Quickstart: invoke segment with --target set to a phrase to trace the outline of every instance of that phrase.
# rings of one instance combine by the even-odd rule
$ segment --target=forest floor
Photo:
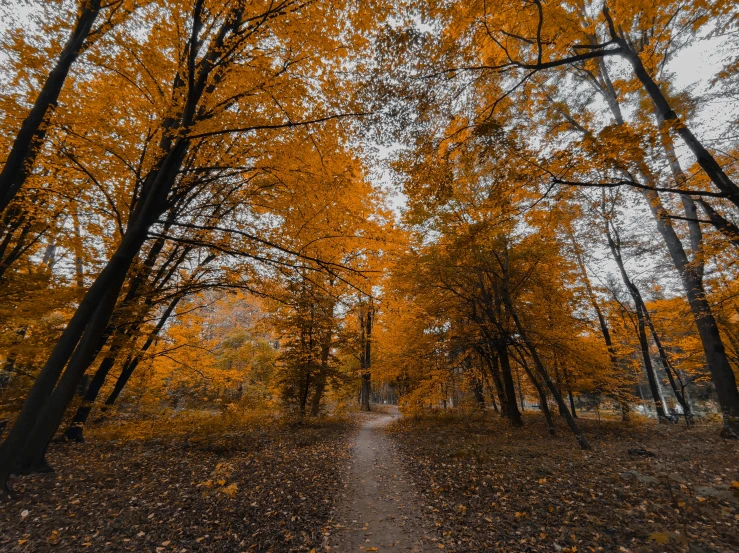
[[[739,551],[739,443],[720,440],[717,426],[693,428],[581,420],[594,449],[581,453],[560,420],[557,437],[549,437],[540,416],[527,415],[523,429],[513,429],[494,415],[439,415],[398,418],[395,413],[374,413],[344,418],[328,418],[299,425],[277,418],[254,416],[252,420],[211,416],[206,420],[161,419],[105,426],[93,432],[87,444],[53,444],[48,457],[56,472],[13,479],[19,500],[0,503],[0,552],[88,551],[177,553],[196,552],[303,552],[332,553],[453,551],[458,552],[655,552],[725,553]]]
[[[560,420],[557,437],[548,436],[542,418],[535,415],[525,417],[526,427],[515,430],[493,414],[471,417],[435,415],[400,419],[390,427],[415,487],[425,519],[436,527],[439,548],[455,552],[654,552],[727,553],[739,551],[739,443],[721,440],[718,425],[688,429],[679,426],[580,420],[594,449],[582,453]]]
[[[12,479],[20,499],[0,504],[0,549],[3,553],[60,551],[149,552],[259,552],[322,551],[335,499],[343,488],[350,452],[349,441],[356,431],[356,421],[344,418],[296,426],[279,420],[244,425],[237,421],[187,426],[181,422],[163,427],[156,421],[143,430],[124,428],[116,435],[94,435],[84,444],[52,444],[48,458],[56,472]]]

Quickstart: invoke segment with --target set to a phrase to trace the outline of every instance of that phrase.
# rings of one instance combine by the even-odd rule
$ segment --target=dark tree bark
[[[80,443],[85,441],[84,436],[84,426],[92,410],[92,408],[107,377],[114,365],[119,347],[111,350],[102,361],[97,369],[83,398],[83,403],[77,410],[64,435],[66,439]]]
[[[497,357],[493,354],[486,352],[483,348],[478,346],[476,349],[480,358],[485,364],[487,366],[493,382],[495,393],[498,397],[498,401],[500,404],[500,411],[494,403],[495,412],[499,412],[502,418],[507,418],[507,402],[505,398],[505,394],[503,384],[500,376],[500,372]]]
[[[109,349],[94,376],[81,405],[78,409],[65,433],[67,439],[79,442],[84,442],[84,426],[100,391],[123,346],[138,330],[143,320],[150,311],[154,299],[149,294],[138,311],[138,320],[132,320],[125,330],[117,329]],[[165,240],[160,238],[155,241],[139,269],[131,279],[128,289],[119,311],[123,311],[137,300],[141,288],[150,276],[152,277],[147,285],[149,289],[156,287],[160,289],[168,283],[176,270],[184,260],[191,247],[184,248],[180,255],[170,265],[170,270],[163,274],[159,271],[152,275],[155,261],[162,251]],[[177,304],[186,294],[186,285],[184,291],[173,298],[165,309],[154,330],[155,337],[171,315]],[[189,280],[190,283],[197,276],[197,272],[216,257],[211,254],[201,262]],[[175,210],[172,210],[168,223],[173,221]],[[131,360],[129,358],[124,365],[124,373]],[[145,344],[147,350],[151,343],[147,340]],[[169,227],[165,222],[165,229]]]
[[[657,192],[644,190],[643,193],[656,220],[658,229],[664,240],[674,264],[681,278],[699,333],[722,410],[724,421],[723,436],[736,438],[739,433],[739,392],[734,374],[728,361],[718,327],[707,299],[703,282],[703,268],[702,235],[697,218],[697,210],[691,197],[681,196],[685,213],[688,220],[693,260],[689,259]],[[631,63],[652,99],[664,149],[674,178],[679,188],[686,180],[674,150],[669,130],[675,129],[683,140],[692,140],[695,147],[688,145],[698,158],[700,164],[718,187],[737,205],[736,185],[728,179],[715,161],[700,143],[696,144],[697,140],[671,109],[659,87],[649,76],[636,53],[630,50],[632,56]],[[612,36],[617,36],[612,21],[606,7],[604,14],[609,23]],[[618,125],[623,122],[619,112],[613,112]],[[722,221],[719,215],[713,223],[721,230]],[[731,240],[734,229],[723,227]],[[699,201],[710,216],[710,205]],[[603,93],[617,103],[612,91]],[[644,167],[642,172],[649,174],[648,168]],[[602,72],[607,75],[607,70],[603,65]],[[628,412],[624,412],[624,419],[628,418]]]
[[[739,227],[731,221],[727,219],[720,214],[709,204],[704,200],[697,200],[697,202],[702,208],[715,228],[725,236],[733,246],[739,247]]]
[[[472,391],[475,398],[477,408],[481,411],[485,411],[485,399],[483,391],[483,384],[481,379],[474,377],[472,383]]]
[[[556,431],[551,412],[549,408],[547,396],[545,391],[538,379],[534,375],[525,359],[525,353],[519,350],[519,355],[517,360],[524,370],[532,384],[537,391],[542,411],[544,415],[550,435],[555,435]]]
[[[149,230],[168,207],[169,196],[190,146],[190,139],[178,130],[190,128],[199,116],[198,106],[206,89],[215,86],[209,79],[223,53],[224,42],[230,33],[240,29],[244,5],[233,6],[232,16],[225,19],[202,58],[196,62],[200,38],[203,3],[196,3],[193,12],[193,31],[185,48],[183,59],[187,60],[187,72],[175,75],[174,90],[186,89],[181,110],[161,123],[164,131],[160,143],[161,156],[145,178],[136,197],[132,199],[132,211],[127,228],[116,251],[91,286],[66,327],[30,391],[16,421],[7,438],[0,447],[0,487],[7,493],[11,492],[8,482],[10,475],[26,452],[30,434],[39,422],[39,417],[61,376],[64,381],[54,399],[54,408],[66,395],[69,382],[77,383],[84,373],[85,366],[80,373],[81,364],[77,363],[69,367],[69,376],[62,374],[85,332],[85,346],[96,343],[110,320],[116,301],[103,301],[109,294],[118,297],[129,269],[148,237]],[[95,329],[87,329],[93,317],[104,323]],[[105,308],[96,315],[103,304]]]
[[[581,430],[572,416],[564,402],[561,395],[549,375],[539,356],[535,346],[525,329],[514,306],[509,290],[509,260],[507,243],[504,239],[504,245],[503,258],[501,262],[501,269],[503,273],[502,292],[502,297],[508,312],[516,327],[534,362],[535,367],[555,400],[569,427],[576,439],[581,449],[586,450],[591,448]]]
[[[665,210],[657,193],[645,191],[645,195],[656,220],[658,229],[664,240],[679,274],[700,335],[706,358],[722,411],[724,426],[722,436],[736,438],[739,433],[739,393],[734,373],[730,365],[717,324],[706,295],[702,277],[692,266]]]
[[[361,327],[360,338],[360,344],[361,350],[360,354],[361,388],[361,411],[371,411],[370,397],[371,393],[371,341],[374,313],[374,308],[370,300],[366,306],[360,307],[360,314],[359,319]]]
[[[660,423],[669,422],[664,406],[664,401],[660,392],[654,368],[652,363],[646,331],[646,317],[648,312],[638,289],[633,283],[627,273],[621,252],[619,235],[615,228],[610,222],[606,220],[606,236],[612,255],[618,266],[622,279],[630,294],[635,305],[638,325],[637,333],[644,366],[658,419]]]
[[[31,171],[38,153],[45,139],[46,129],[44,125],[47,121],[49,112],[56,104],[71,67],[85,46],[86,41],[99,14],[101,0],[89,0],[80,3],[81,9],[72,31],[53,68],[47,77],[33,106],[17,134],[0,175],[0,212],[4,211],[20,190]]]
[[[27,437],[25,447],[17,468],[18,472],[27,473],[48,471],[49,467],[44,458],[47,446],[61,423],[65,410],[73,398],[76,390],[85,373],[86,369],[97,355],[107,339],[106,327],[118,298],[119,288],[112,286],[108,291],[99,305],[56,388],[44,405],[31,434]]]
[[[673,131],[680,137],[696,158],[699,165],[718,189],[722,191],[731,202],[739,207],[739,187],[726,174],[721,166],[703,144],[695,136],[689,128],[679,117],[673,109],[660,87],[644,66],[638,53],[625,38],[618,33],[609,12],[608,7],[603,7],[603,13],[608,23],[612,41],[620,47],[622,57],[630,63],[636,76],[651,99],[659,118],[662,122],[661,126],[665,132]]]
[[[510,361],[506,345],[500,342],[497,342],[491,346],[494,347],[499,361],[505,393],[506,405],[506,414],[513,426],[523,426],[522,417],[517,405],[515,388],[511,370]]]
[[[106,302],[103,311],[94,316],[106,297],[120,294],[128,270],[147,238],[149,228],[156,222],[166,206],[165,200],[175,180],[188,146],[187,141],[179,141],[168,152],[148,178],[144,185],[147,194],[134,210],[129,227],[124,234],[116,251],[87,292],[54,348],[48,360],[38,375],[10,432],[0,448],[0,486],[8,491],[7,481],[25,452],[30,436],[38,421],[43,408],[53,391],[55,386],[93,317],[103,324],[89,330],[86,344],[94,344],[105,331],[115,305],[115,300]],[[66,393],[67,386],[72,382],[76,385],[87,367],[80,372],[81,364],[75,363],[66,380],[64,389],[55,398],[55,406]]]
[[[316,381],[313,395],[311,403],[311,414],[314,418],[320,414],[321,401],[325,390],[326,384],[326,379],[325,375],[319,375]]]
[[[578,416],[576,412],[573,394],[572,394],[571,390],[568,392],[570,404],[570,406],[573,418],[578,418]]]

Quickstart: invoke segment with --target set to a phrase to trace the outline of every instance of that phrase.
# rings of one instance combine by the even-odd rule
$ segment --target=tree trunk
[[[84,436],[84,428],[95,401],[110,371],[115,363],[115,354],[112,350],[106,356],[100,364],[87,390],[83,399],[83,403],[77,410],[69,426],[65,432],[65,439],[81,443],[85,441]],[[115,352],[119,351],[116,348]]]
[[[483,390],[483,386],[482,381],[478,378],[473,378],[472,386],[471,386],[473,394],[475,398],[477,408],[481,411],[485,411],[485,400]]]
[[[39,420],[39,416],[69,360],[98,308],[109,293],[120,294],[127,272],[147,238],[149,229],[157,220],[166,205],[165,200],[173,184],[186,153],[188,145],[186,141],[180,141],[167,153],[158,166],[147,178],[143,187],[147,192],[145,198],[137,205],[132,214],[129,227],[124,234],[116,251],[91,286],[66,327],[36,379],[8,436],[0,448],[0,487],[9,493],[8,479],[25,452],[29,437]],[[90,329],[88,341],[93,342],[104,333],[116,302],[112,302],[102,313],[107,313],[107,320],[99,327]],[[59,401],[67,393],[63,390],[54,400]],[[75,378],[76,373],[71,373],[64,385]]]
[[[507,418],[507,411],[504,388],[501,380],[497,357],[493,354],[489,354],[481,347],[476,347],[481,360],[483,360],[488,367],[489,372],[492,378],[495,391],[498,397],[498,401],[500,404],[500,410],[497,409],[497,405],[494,404],[495,411],[500,413],[501,418]],[[490,397],[494,397],[492,393]]]
[[[563,413],[567,423],[582,450],[590,449],[590,445],[566,406],[554,383],[550,379],[549,375],[540,358],[533,343],[530,339],[522,324],[517,312],[514,307],[509,291],[508,274],[508,254],[507,243],[504,242],[504,259],[501,268],[503,272],[503,284],[502,289],[504,302],[512,319],[533,359],[536,368],[555,400],[559,408]]]
[[[113,405],[124,388],[128,381],[148,350],[155,341],[157,336],[168,320],[174,311],[177,305],[183,296],[175,296],[160,317],[155,328],[150,333],[146,341],[138,352],[135,357],[128,359],[123,365],[121,373],[117,380],[113,390],[105,402],[106,407]]]
[[[34,164],[35,159],[45,139],[46,133],[45,123],[49,111],[55,106],[71,67],[82,50],[100,10],[101,0],[88,0],[81,3],[81,11],[73,29],[54,67],[48,75],[32,108],[17,134],[0,176],[0,213],[6,209],[23,185]]]
[[[311,371],[307,369],[301,392],[299,408],[299,411],[301,419],[305,417],[311,382]]]
[[[362,383],[361,392],[361,411],[371,411],[370,397],[371,391],[371,341],[374,313],[374,309],[370,301],[368,305],[360,307],[361,342],[360,363]]]
[[[97,355],[107,339],[107,324],[113,311],[125,277],[125,274],[115,285],[110,287],[87,327],[84,334],[56,388],[45,404],[31,435],[27,437],[27,442],[18,467],[19,472],[28,473],[48,470],[48,466],[44,458],[47,447],[61,423],[67,407],[73,399],[76,390],[88,367]]]
[[[109,289],[120,291],[126,273],[135,256],[145,239],[148,226],[135,225],[137,232],[127,232],[118,249],[88,291],[51,353],[49,358],[36,379],[11,430],[0,448],[0,485],[7,490],[8,478],[23,454],[29,437],[37,422],[42,409],[50,396],[61,374],[87,326]]]
[[[645,317],[652,334],[653,339],[658,350],[662,364],[667,375],[672,389],[675,396],[682,408],[687,426],[692,426],[694,422],[690,406],[684,394],[684,387],[681,380],[682,391],[678,386],[674,376],[680,377],[670,362],[668,355],[661,342],[657,333],[650,315],[647,310]]]
[[[578,418],[575,407],[574,398],[571,390],[568,390],[569,399],[571,411],[573,418]]]
[[[545,391],[538,380],[530,369],[526,361],[524,353],[519,351],[520,358],[517,359],[537,391],[539,397],[541,408],[546,420],[548,431],[551,435],[555,435],[556,431]]]
[[[314,417],[318,416],[320,412],[321,399],[325,390],[326,382],[325,375],[317,379],[311,405],[311,415]]]
[[[669,422],[665,411],[664,402],[657,383],[657,379],[652,362],[646,332],[646,324],[645,319],[648,313],[639,290],[632,282],[625,269],[625,264],[622,258],[618,233],[611,223],[606,220],[606,236],[612,255],[618,266],[622,279],[630,294],[635,305],[638,325],[638,336],[643,362],[659,423]],[[613,227],[613,236],[610,229]]]
[[[659,86],[649,74],[636,51],[631,48],[627,41],[616,33],[607,8],[605,6],[604,13],[610,24],[612,39],[621,47],[623,55],[632,66],[636,76],[652,100],[656,111],[663,122],[662,126],[665,132],[673,131],[680,137],[696,158],[699,165],[717,188],[726,194],[727,199],[739,207],[739,188],[728,176],[712,155],[705,147],[693,134],[686,124],[680,119],[670,105]]]
[[[725,218],[721,215],[709,204],[704,200],[699,199],[697,202],[703,209],[714,227],[726,237],[734,247],[739,247],[739,227],[731,221]]]
[[[507,347],[499,341],[494,346],[496,350],[500,365],[505,393],[506,407],[507,416],[513,426],[523,426],[521,415],[517,405],[515,388],[511,370],[509,357]]]
[[[566,406],[554,383],[551,380],[537,353],[534,345],[529,339],[521,324],[517,314],[511,305],[509,308],[512,316],[526,345],[530,352],[534,361],[535,366],[549,389],[563,415],[568,425],[575,437],[581,449],[586,450],[590,449],[590,445]]]
[[[320,406],[322,397],[325,390],[327,377],[328,363],[330,356],[332,333],[330,329],[327,333],[327,337],[324,341],[321,351],[320,369],[315,381],[315,390],[312,398],[311,413],[312,416],[318,416],[320,412]]]
[[[686,295],[700,335],[706,358],[722,411],[724,426],[722,436],[736,438],[739,433],[739,394],[734,373],[729,363],[716,321],[707,298],[702,278],[691,266],[681,242],[667,216],[658,193],[651,191],[645,191],[645,195],[656,220],[658,229],[664,239],[671,257],[680,275]]]
[[[371,373],[364,373],[362,376],[361,399],[361,410],[367,412],[371,411],[370,397],[371,391]]]

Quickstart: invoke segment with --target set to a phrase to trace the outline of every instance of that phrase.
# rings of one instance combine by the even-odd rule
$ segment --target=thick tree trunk
[[[93,25],[100,11],[101,0],[88,0],[81,3],[81,11],[73,29],[54,67],[49,74],[30,112],[22,124],[0,174],[0,213],[6,209],[23,185],[34,164],[35,159],[45,139],[46,133],[45,124],[49,110],[55,106],[71,67],[84,47]]]
[[[17,468],[21,472],[26,473],[49,470],[44,458],[46,449],[62,421],[66,408],[72,400],[76,390],[88,367],[97,355],[107,339],[106,328],[125,278],[124,273],[118,280],[112,283],[98,307],[56,388],[47,401],[30,436],[28,436],[24,452]]]
[[[187,150],[188,143],[183,141],[176,144],[165,157],[154,172],[150,174],[144,186],[147,194],[134,210],[130,225],[116,251],[90,287],[62,334],[31,388],[17,419],[7,438],[0,447],[0,488],[9,492],[8,479],[25,453],[30,436],[39,421],[39,417],[70,358],[77,347],[90,322],[109,290],[119,294],[130,267],[147,238],[149,228],[155,223],[165,206],[165,198],[171,189]],[[107,319],[99,327],[90,329],[88,340],[92,343],[104,333],[115,303],[107,310]],[[66,385],[77,377],[77,371],[72,371],[65,381],[65,387],[55,399],[55,403],[66,395]]]
[[[37,422],[42,409],[52,392],[62,372],[93,315],[109,288],[119,289],[132,261],[146,237],[147,226],[139,225],[136,232],[127,233],[118,249],[88,291],[54,348],[48,360],[38,375],[8,436],[0,448],[0,486],[7,488],[7,480],[23,454],[29,437]]]
[[[365,373],[362,375],[361,396],[361,410],[369,412],[371,409],[370,397],[371,391],[371,373]]]
[[[320,413],[321,400],[325,390],[326,384],[325,374],[317,378],[311,404],[311,415],[314,417],[318,416]]]
[[[523,426],[522,417],[517,405],[515,388],[510,365],[510,361],[507,348],[504,344],[498,342],[494,345],[500,365],[504,389],[505,390],[506,410],[507,416],[513,426]]]
[[[656,220],[658,229],[663,238],[679,274],[700,335],[706,358],[722,411],[724,426],[722,436],[736,438],[739,434],[739,393],[735,376],[728,360],[716,321],[707,298],[702,278],[693,268],[662,204],[657,192],[645,191],[645,196]]]

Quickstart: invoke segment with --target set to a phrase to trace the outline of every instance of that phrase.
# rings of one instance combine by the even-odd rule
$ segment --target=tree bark
[[[622,279],[630,294],[635,305],[638,324],[638,337],[645,371],[652,396],[658,420],[661,423],[669,422],[665,411],[664,402],[657,383],[657,379],[652,362],[646,332],[646,325],[645,318],[648,312],[638,289],[631,280],[626,271],[620,248],[620,240],[617,232],[610,222],[606,220],[606,236],[612,255],[618,266]],[[611,231],[612,226],[614,230],[615,238]]]
[[[541,408],[545,418],[550,435],[555,435],[556,431],[551,412],[549,408],[547,396],[545,391],[541,384],[530,369],[526,361],[524,352],[519,351],[519,357],[517,360],[522,367],[537,391],[539,397]]]
[[[360,308],[361,341],[360,364],[362,382],[361,393],[361,411],[371,411],[370,397],[371,391],[371,341],[374,313],[374,309],[371,303]]]
[[[125,277],[125,275],[110,287],[99,305],[57,386],[46,402],[31,433],[26,439],[26,443],[17,470],[23,473],[28,473],[50,470],[44,458],[47,447],[61,423],[65,411],[71,401],[87,367],[92,363],[107,339],[106,327],[112,313]]]
[[[581,449],[585,450],[590,449],[590,445],[566,406],[557,388],[551,380],[548,373],[541,360],[534,345],[523,326],[510,296],[508,280],[509,271],[508,262],[508,246],[504,240],[504,254],[501,266],[503,273],[502,294],[505,305],[519,333],[531,355],[536,368],[550,392],[554,398],[569,427],[576,439]]]
[[[704,200],[697,200],[697,202],[703,209],[714,227],[726,237],[733,246],[739,247],[739,227],[731,221],[725,218],[721,215],[709,204]]]
[[[507,347],[502,342],[497,342],[492,345],[496,351],[500,366],[505,393],[506,407],[506,414],[513,426],[523,426],[522,417],[517,405],[515,388],[510,365],[510,361]]]
[[[81,52],[99,14],[101,1],[97,0],[80,1],[81,10],[70,35],[54,67],[47,77],[31,110],[19,129],[0,176],[0,212],[4,211],[20,190],[31,171],[38,153],[45,139],[46,133],[45,124],[49,110],[56,104],[71,67]]]
[[[608,9],[604,7],[603,12],[609,24],[612,39],[620,46],[623,57],[630,63],[636,76],[653,102],[656,111],[663,122],[662,127],[668,133],[671,129],[680,137],[696,158],[699,165],[717,188],[726,194],[727,199],[739,207],[739,187],[728,176],[712,155],[678,116],[669,103],[659,86],[645,68],[638,54],[616,31]]]
[[[726,437],[735,438],[739,435],[739,392],[734,374],[729,362],[720,334],[719,329],[707,298],[702,278],[693,268],[665,210],[658,193],[651,191],[644,191],[651,210],[656,220],[658,229],[664,240],[674,264],[678,271],[700,336],[706,358],[722,411],[724,427],[721,434]]]
[[[0,487],[9,493],[8,480],[24,453],[31,433],[38,422],[40,414],[95,313],[103,300],[110,293],[120,294],[127,272],[147,238],[149,229],[164,210],[166,197],[173,184],[187,150],[187,142],[181,140],[167,153],[153,173],[150,173],[144,186],[147,191],[145,198],[134,209],[129,227],[124,234],[116,251],[90,287],[56,344],[30,391],[17,418],[6,439],[0,447]],[[101,313],[99,320],[103,320],[102,314],[107,313],[107,318],[101,326],[90,330],[89,340],[94,342],[104,332],[115,304],[115,301]],[[74,370],[66,382],[78,376]]]
[[[498,397],[498,401],[500,404],[500,410],[497,409],[497,405],[494,404],[496,412],[499,412],[502,418],[508,418],[504,388],[501,380],[497,357],[484,351],[483,347],[477,347],[478,354],[488,367],[489,372],[492,378],[495,391]]]

